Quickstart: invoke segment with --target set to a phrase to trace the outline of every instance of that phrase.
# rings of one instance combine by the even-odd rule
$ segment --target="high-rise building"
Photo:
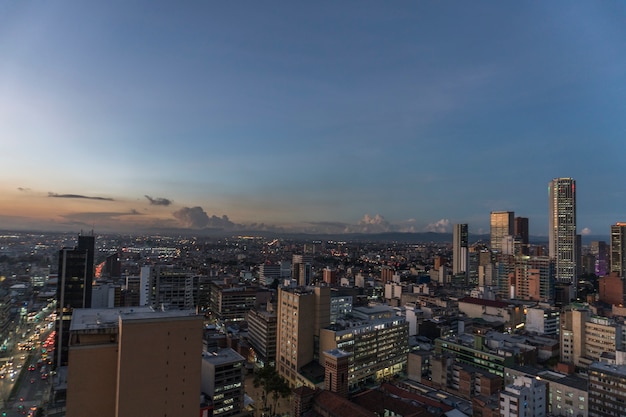
[[[257,362],[264,366],[266,365],[275,366],[276,356],[277,314],[272,303],[267,303],[264,308],[253,308],[249,311],[247,316],[248,326],[248,340],[255,354]]]
[[[549,185],[549,256],[555,260],[555,276],[557,282],[570,284],[570,296],[574,296],[577,286],[577,256],[579,252],[577,248],[576,225],[576,183],[572,178],[554,178]]]
[[[74,311],[70,328],[70,341],[67,382],[66,416],[116,417],[142,415],[149,416],[165,415],[178,417],[198,417],[200,408],[202,333],[202,316],[197,316],[194,311],[156,311],[148,307],[106,309],[79,309]]]
[[[515,237],[520,239],[522,247],[521,253],[524,255],[529,255],[530,251],[529,244],[529,219],[525,217],[514,217],[514,233]]]
[[[590,253],[594,258],[594,274],[600,277],[606,275],[610,270],[609,263],[610,265],[610,257],[608,245],[603,241],[591,241]]]
[[[505,237],[514,235],[514,212],[508,211],[493,211],[490,216],[491,243],[491,250],[495,252],[502,252],[502,242]]]
[[[320,329],[330,325],[330,287],[299,287],[295,288],[278,288],[278,303],[276,361],[276,370],[293,386],[305,385],[314,386],[315,384],[299,373],[302,367],[317,359],[319,364],[319,341]]]
[[[506,284],[509,291],[509,297],[518,299],[551,302],[554,298],[554,262],[548,257],[532,257],[519,255],[515,256],[502,257],[500,263],[507,262],[514,262],[513,268],[514,272],[512,276],[509,274],[510,279],[506,281],[506,277],[500,277],[499,283]],[[509,266],[502,271],[511,271]]]
[[[95,239],[93,235],[78,235],[78,246],[71,248],[64,248],[59,251],[57,294],[58,309],[56,326],[57,348],[55,363],[57,367],[67,365],[68,355],[69,327],[73,310],[77,308],[91,308],[92,287],[94,268]]]
[[[292,254],[292,278],[296,281],[298,286],[305,286],[310,285],[313,277],[313,271],[312,267],[313,259],[313,255],[309,253],[305,254]]]
[[[610,273],[617,273],[619,277],[624,277],[626,270],[626,222],[619,222],[611,226],[610,249]]]
[[[469,261],[468,228],[468,224],[455,224],[453,231],[453,275],[461,274],[465,274],[467,278],[469,270]]]

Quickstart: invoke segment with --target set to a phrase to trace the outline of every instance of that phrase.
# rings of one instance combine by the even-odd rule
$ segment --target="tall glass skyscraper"
[[[469,257],[468,234],[468,224],[455,224],[453,231],[453,275],[462,274],[468,276],[469,268]]]
[[[610,257],[610,273],[616,273],[623,278],[626,272],[626,223],[622,222],[619,222],[611,226]]]
[[[555,276],[557,282],[571,284],[570,294],[575,294],[577,283],[577,253],[576,222],[576,183],[572,178],[555,178],[549,184],[549,256],[555,261]]]
[[[510,211],[492,211],[490,215],[491,246],[491,250],[498,253],[502,252],[503,244],[503,239],[507,236],[514,236],[514,212]]]

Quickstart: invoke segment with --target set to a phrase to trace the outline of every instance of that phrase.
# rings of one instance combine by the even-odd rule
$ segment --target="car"
[[[31,377],[30,382],[32,385],[35,381],[35,379],[33,378],[32,379]]]
[[[48,376],[48,374],[46,373],[42,373],[41,375],[41,379],[43,380],[47,380]]]
[[[28,371],[34,371],[36,369],[35,365],[31,364],[28,367]]]

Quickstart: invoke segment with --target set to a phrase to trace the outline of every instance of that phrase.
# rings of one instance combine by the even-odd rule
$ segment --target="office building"
[[[610,270],[610,251],[608,245],[603,241],[592,241],[590,248],[590,254],[594,256],[595,268],[594,274],[600,277],[607,275]]]
[[[596,362],[591,365],[588,370],[589,380],[589,404],[588,417],[621,417],[626,415],[626,381],[626,365],[613,365],[605,363]]]
[[[58,268],[57,299],[58,307],[56,327],[57,349],[55,360],[56,367],[67,365],[68,355],[69,328],[73,310],[79,308],[91,308],[92,286],[94,275],[94,264],[95,236],[78,235],[78,246],[71,248],[64,248],[59,251]]]
[[[258,308],[253,308],[249,311],[247,316],[248,326],[248,340],[255,354],[256,361],[262,366],[266,365],[275,366],[276,358],[277,315],[273,305],[270,302],[265,305]]]
[[[498,286],[499,294],[506,298],[511,298],[547,302],[551,302],[554,298],[554,262],[548,257],[533,257],[521,255],[514,256],[510,255],[500,255],[498,265]]]
[[[141,268],[140,273],[140,305],[145,306],[151,306],[155,308],[182,309],[195,309],[198,305],[198,288],[199,276],[187,271],[177,270],[170,266],[146,266]]]
[[[215,318],[222,320],[233,321],[243,321],[250,310],[256,306],[264,305],[271,300],[271,292],[266,288],[250,286],[237,285],[222,281],[211,281],[209,285],[210,287],[210,310]]]
[[[227,417],[240,415],[244,407],[244,368],[245,359],[232,349],[227,348],[211,352],[202,352],[202,359],[201,386],[202,394],[210,400],[212,407],[212,417]]]
[[[622,325],[613,319],[594,315],[586,306],[573,304],[561,314],[560,345],[562,362],[585,368],[595,361],[599,361],[605,352],[614,354],[618,350],[623,350],[623,336]]]
[[[143,416],[194,417],[199,416],[200,398],[200,357],[202,350],[202,317],[196,315],[194,311],[156,311],[148,307],[106,309],[74,309],[70,329],[69,360],[67,379],[67,417],[110,417]]]
[[[358,307],[354,308],[350,317],[346,317],[320,331],[320,351],[332,351],[339,350],[348,354],[348,376],[347,383],[350,390],[354,389],[364,384],[377,381],[391,377],[406,369],[408,349],[408,324],[404,317],[395,316],[394,310],[386,305],[377,307]]]
[[[337,285],[338,281],[338,271],[335,269],[328,267],[327,267],[323,269],[323,282],[327,284],[328,285],[333,286]]]
[[[529,238],[529,219],[525,217],[514,217],[514,234],[516,238],[519,238],[522,247],[521,254],[524,255],[530,255]]]
[[[281,276],[281,265],[276,263],[270,263],[269,261],[259,265],[259,284],[266,286],[271,286],[276,280],[280,280]]]
[[[455,224],[453,231],[453,272],[454,276],[462,274],[466,277],[465,283],[467,283],[467,279],[469,271],[469,247],[468,242],[469,238],[468,231],[468,224]]]
[[[508,211],[495,211],[490,214],[491,250],[498,253],[502,251],[502,245],[503,239],[507,236],[514,236],[514,212]]]
[[[286,379],[291,386],[307,385],[313,387],[318,381],[312,381],[300,373],[303,367],[315,361],[319,364],[319,341],[320,329],[327,327],[330,323],[330,287],[298,287],[294,288],[278,288],[277,346],[276,359],[278,373]]]
[[[577,265],[579,250],[577,246],[576,221],[576,183],[572,178],[555,178],[549,184],[549,255],[555,262],[555,277],[557,282],[570,284],[570,297],[574,298],[577,285]]]
[[[620,222],[611,226],[610,247],[610,273],[616,273],[619,277],[624,278],[626,270],[626,223]]]
[[[296,254],[292,255],[292,279],[294,279],[299,286],[305,286],[310,285],[313,277],[312,262],[313,264],[313,255],[309,253],[305,254]]]

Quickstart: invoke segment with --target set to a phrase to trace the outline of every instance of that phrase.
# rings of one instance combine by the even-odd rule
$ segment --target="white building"
[[[560,314],[559,310],[548,307],[537,306],[526,309],[526,323],[525,328],[527,331],[536,333],[542,335],[558,335],[560,327]]]
[[[530,376],[520,376],[515,379],[514,384],[506,386],[504,391],[500,392],[500,417],[546,417],[547,413],[547,397],[548,391],[546,382]]]

